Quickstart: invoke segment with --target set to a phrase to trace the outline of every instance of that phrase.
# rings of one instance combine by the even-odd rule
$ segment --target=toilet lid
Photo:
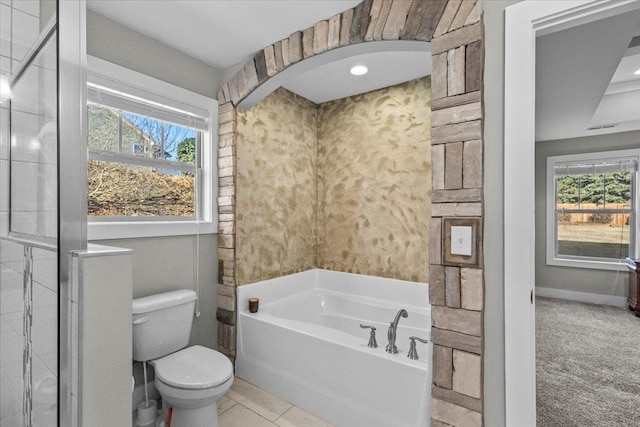
[[[154,366],[157,379],[170,386],[182,389],[207,389],[220,385],[229,379],[233,374],[233,368],[228,358],[219,352],[200,346],[192,346],[162,358],[155,361]]]

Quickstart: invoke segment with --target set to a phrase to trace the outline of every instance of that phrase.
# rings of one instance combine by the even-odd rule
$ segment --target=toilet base
[[[215,402],[211,405],[199,408],[179,408],[173,407],[171,419],[171,427],[218,427],[217,403]]]

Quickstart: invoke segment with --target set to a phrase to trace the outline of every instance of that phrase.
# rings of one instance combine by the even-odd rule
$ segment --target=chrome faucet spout
[[[385,351],[389,353],[394,354],[399,353],[396,344],[395,346],[397,326],[400,319],[400,317],[407,318],[409,313],[404,309],[400,309],[396,315],[394,321],[390,323],[387,336],[388,336],[388,344],[386,347]]]
[[[400,317],[407,318],[408,316],[408,312],[404,309],[400,309],[402,310],[399,310],[395,317],[394,321],[392,322],[394,329],[397,329],[397,326],[400,319]]]

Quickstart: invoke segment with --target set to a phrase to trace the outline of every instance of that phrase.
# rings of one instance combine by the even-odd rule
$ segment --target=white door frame
[[[532,427],[536,425],[535,384],[535,312],[532,297],[535,287],[535,202],[534,198],[535,158],[535,52],[536,36],[547,34],[640,8],[640,0],[583,0],[551,1],[529,0],[507,7],[505,14],[505,83],[504,148],[504,216],[505,352],[505,387],[506,427]]]

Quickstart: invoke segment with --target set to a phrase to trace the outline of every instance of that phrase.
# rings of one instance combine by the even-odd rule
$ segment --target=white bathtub
[[[431,381],[431,344],[416,343],[420,360],[408,360],[409,335],[430,339],[430,309],[427,284],[328,271],[317,269],[239,287],[238,337],[236,371],[238,376],[341,427],[428,427]],[[408,310],[409,317],[400,319],[397,331],[398,354],[385,353],[388,326],[400,308]],[[368,348],[369,330],[360,328],[359,323],[376,326],[378,348]],[[260,312],[253,314],[248,311],[249,297],[260,297]]]

